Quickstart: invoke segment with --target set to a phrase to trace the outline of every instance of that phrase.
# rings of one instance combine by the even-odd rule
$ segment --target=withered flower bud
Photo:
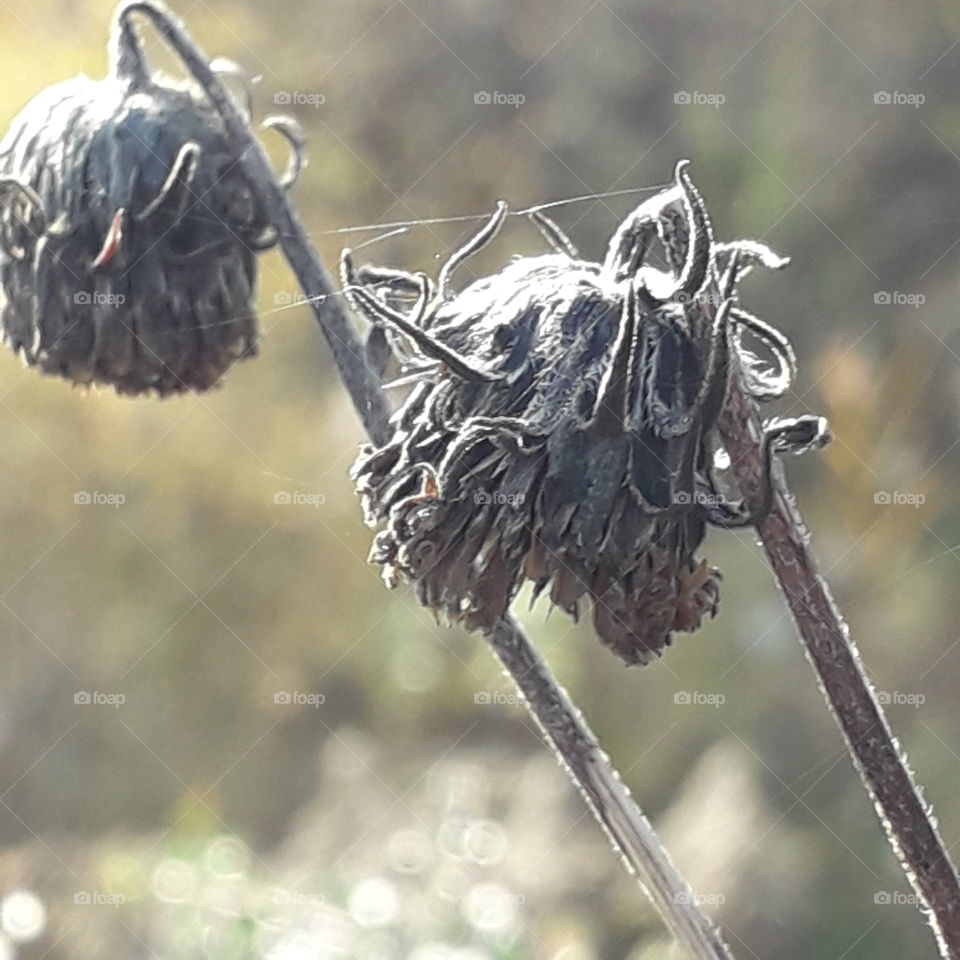
[[[107,383],[125,395],[153,391],[161,395],[211,388],[236,360],[256,355],[258,331],[252,300],[256,276],[256,254],[276,241],[263,210],[237,156],[229,148],[220,116],[193,84],[173,82],[149,71],[132,30],[120,11],[111,46],[111,70],[98,82],[81,75],[43,91],[23,109],[0,145],[0,281],[3,301],[0,315],[5,341],[30,364],[78,383]]]
[[[391,585],[401,576],[414,582],[421,603],[469,628],[492,629],[526,579],[572,616],[589,596],[598,637],[627,663],[646,663],[661,653],[675,631],[692,631],[717,610],[720,573],[697,556],[708,524],[752,523],[751,514],[722,475],[723,451],[717,428],[732,369],[739,370],[745,388],[760,400],[784,394],[794,374],[794,358],[786,338],[738,306],[738,282],[753,265],[780,266],[784,263],[760,243],[716,244],[702,199],[680,164],[674,186],[641,204],[616,231],[603,263],[585,261],[556,226],[541,216],[537,222],[557,252],[524,259],[448,298],[445,292],[451,269],[495,235],[505,209],[443,269],[437,291],[423,276],[381,267],[354,270],[348,251],[344,259],[344,285],[356,308],[398,342],[398,353],[417,383],[393,419],[393,436],[383,447],[366,447],[353,470],[369,524],[382,527],[371,553]],[[773,363],[765,369],[741,343],[744,329],[765,344]],[[405,314],[394,306],[403,297],[417,297],[417,307]]]

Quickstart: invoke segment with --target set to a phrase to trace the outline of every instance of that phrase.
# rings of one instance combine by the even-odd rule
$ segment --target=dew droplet
[[[433,844],[428,836],[422,832],[411,830],[405,830],[394,833],[389,839],[387,845],[387,860],[392,870],[402,874],[419,874],[433,861],[435,852]]]
[[[245,844],[236,837],[225,836],[216,839],[207,846],[205,853],[205,863],[208,870],[214,875],[220,877],[232,877],[241,876],[246,872],[249,862],[249,851]]]
[[[397,891],[391,882],[381,877],[370,877],[359,882],[351,891],[348,902],[348,911],[352,919],[361,927],[370,928],[382,927],[391,923],[398,915],[400,906]]]
[[[23,889],[15,889],[7,894],[0,905],[0,928],[13,943],[26,943],[36,939],[45,931],[47,920],[47,911],[39,897],[31,891]]]
[[[193,900],[196,894],[198,884],[195,868],[184,861],[169,859],[159,864],[152,874],[150,887],[153,893],[159,900],[169,903],[183,903]]]
[[[490,865],[500,862],[506,854],[508,847],[508,841],[506,833],[501,825],[493,820],[473,820],[468,824],[464,833],[462,842],[465,855],[468,860],[483,865]]]
[[[517,916],[517,906],[520,898],[500,885],[492,883],[482,883],[472,887],[467,894],[462,905],[462,913],[467,922],[477,930],[485,932],[497,932],[507,930],[515,924]]]

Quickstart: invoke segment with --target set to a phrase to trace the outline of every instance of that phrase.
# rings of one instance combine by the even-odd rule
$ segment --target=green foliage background
[[[481,639],[436,625],[404,589],[389,594],[364,560],[370,540],[346,475],[361,436],[318,331],[277,253],[261,264],[262,354],[207,397],[136,402],[42,378],[5,354],[0,366],[0,888],[32,890],[48,913],[43,934],[0,942],[0,955],[53,958],[136,957],[515,957],[610,960],[673,957],[657,922],[515,703],[505,685]],[[782,412],[825,412],[838,440],[823,456],[789,463],[817,551],[949,842],[960,838],[958,395],[960,236],[960,8],[933,2],[630,3],[626,0],[429,0],[253,3],[216,0],[175,5],[207,52],[230,56],[255,75],[255,111],[265,116],[282,90],[323,96],[323,104],[291,108],[309,132],[311,160],[294,197],[327,262],[370,233],[334,235],[339,227],[487,212],[501,196],[514,206],[666,182],[676,159],[688,155],[722,237],[761,237],[794,260],[787,272],[750,280],[749,305],[795,338],[802,374]],[[741,957],[819,960],[933,957],[933,944],[860,787],[757,549],[748,535],[710,535],[708,555],[726,574],[721,615],[649,668],[627,672],[580,627],[539,607],[524,618]],[[0,120],[5,125],[39,88],[80,71],[101,75],[110,3],[11,0],[0,36]],[[374,248],[381,259],[431,269],[471,226],[424,225]],[[556,217],[587,253],[598,255],[630,196],[559,207]],[[520,217],[471,267],[477,274],[542,246]],[[78,490],[124,495],[121,507],[75,505]],[[521,107],[475,104],[478,90],[523,94]],[[78,691],[124,695],[122,706],[74,704]],[[275,504],[279,491],[323,495],[319,507]],[[319,706],[274,703],[280,691],[323,694]],[[920,106],[874,103],[879,91],[924,95]],[[724,95],[719,107],[674,102],[680,91]],[[920,506],[876,503],[878,492],[923,495]],[[922,296],[920,306],[876,303],[879,292]],[[683,704],[681,693],[723,695],[723,705]]]

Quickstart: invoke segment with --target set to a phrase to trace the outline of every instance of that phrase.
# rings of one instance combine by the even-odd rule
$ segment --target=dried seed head
[[[719,573],[696,555],[709,524],[735,515],[713,471],[720,442],[715,428],[733,362],[749,369],[748,390],[771,386],[753,360],[741,353],[738,323],[781,351],[785,365],[775,378],[778,391],[793,376],[792,355],[784,338],[751,315],[733,310],[739,266],[735,245],[725,245],[722,263],[716,256],[707,212],[681,164],[674,187],[646,201],[615,233],[603,264],[576,259],[569,253],[522,259],[439,304],[422,322],[463,367],[488,371],[489,380],[459,374],[456,366],[424,374],[394,418],[392,438],[383,447],[366,447],[353,470],[369,524],[382,527],[371,553],[391,585],[402,576],[414,582],[421,603],[470,628],[492,629],[526,579],[573,617],[589,597],[598,636],[627,663],[646,663],[660,654],[674,631],[693,631],[718,608]],[[385,278],[402,278],[402,272],[382,268],[355,275]],[[380,309],[370,316],[379,322],[391,318]],[[403,333],[409,318],[393,327]],[[764,259],[750,246],[753,262]]]
[[[175,84],[148,71],[130,28],[117,28],[111,74],[97,82],[81,76],[44,91],[23,109],[0,146],[0,283],[3,293],[1,319],[5,341],[30,364],[78,383],[111,383],[121,394],[154,391],[162,395],[212,387],[236,360],[257,354],[257,324],[251,300],[256,276],[256,252],[274,242],[256,193],[228,146],[220,116],[193,86]]]

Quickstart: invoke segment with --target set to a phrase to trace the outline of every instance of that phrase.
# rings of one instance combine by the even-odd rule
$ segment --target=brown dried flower
[[[416,384],[394,418],[392,438],[380,448],[366,447],[353,470],[369,524],[382,527],[371,553],[392,585],[399,574],[414,582],[420,602],[469,628],[490,629],[504,613],[525,579],[574,617],[584,596],[590,596],[598,637],[628,663],[645,663],[659,655],[675,631],[693,631],[718,608],[719,572],[696,556],[708,524],[753,523],[754,513],[729,496],[717,465],[724,457],[716,426],[735,364],[748,390],[760,400],[782,395],[794,375],[794,357],[786,338],[738,306],[738,282],[753,265],[780,267],[786,262],[754,242],[716,243],[701,197],[680,163],[674,186],[641,204],[618,229],[601,264],[582,260],[554,223],[536,218],[557,252],[523,259],[451,297],[445,293],[451,269],[495,235],[507,212],[502,204],[488,225],[442,270],[438,290],[423,276],[380,267],[354,270],[349,251],[344,256],[344,284],[353,303],[394,345]],[[740,342],[746,328],[771,352],[773,367],[765,370]],[[767,449],[797,441],[796,424],[771,430]],[[397,305],[414,292],[418,306],[405,314]],[[813,439],[803,422],[801,444]]]

